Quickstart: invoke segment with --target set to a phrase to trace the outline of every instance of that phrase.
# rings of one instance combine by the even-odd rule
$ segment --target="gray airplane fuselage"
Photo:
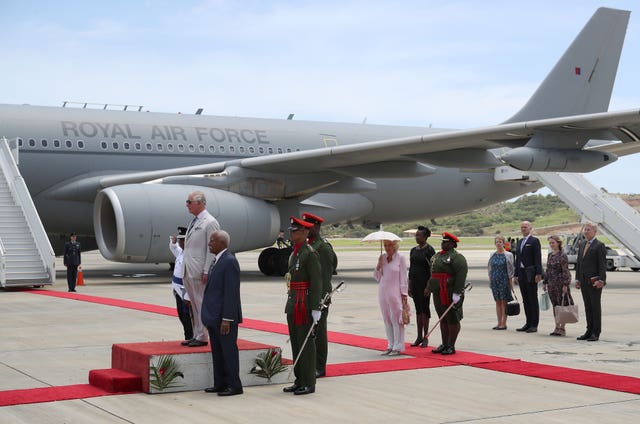
[[[0,105],[0,136],[19,139],[19,166],[47,232],[63,234],[73,231],[88,235],[93,235],[93,200],[97,193],[73,192],[73,182],[99,175],[113,175],[150,170],[157,170],[232,160],[247,157],[277,154],[447,131],[428,128],[209,116],[51,107]],[[496,182],[492,169],[470,172],[428,164],[434,171],[426,175],[408,178],[382,178],[371,180],[377,185],[375,190],[344,194],[320,193],[313,197],[334,208],[325,213],[328,222],[360,221],[367,223],[385,223],[427,219],[451,215],[489,205],[537,189],[541,185],[521,182]],[[287,205],[280,218],[283,226],[289,217],[283,215],[292,207]],[[207,205],[214,215],[220,206]],[[70,186],[61,195],[56,189]],[[257,243],[265,246],[266,239]],[[189,217],[184,208],[185,221]]]

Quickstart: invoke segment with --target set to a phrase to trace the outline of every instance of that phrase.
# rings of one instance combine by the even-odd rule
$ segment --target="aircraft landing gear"
[[[292,247],[285,247],[281,248],[269,247],[261,252],[258,259],[258,265],[261,272],[268,276],[284,276],[288,269],[288,260],[292,251]]]

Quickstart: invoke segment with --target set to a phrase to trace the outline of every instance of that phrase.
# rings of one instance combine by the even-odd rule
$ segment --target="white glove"
[[[321,316],[321,311],[317,310],[312,310],[311,315],[312,313],[313,322],[316,323],[318,322]]]
[[[461,297],[459,294],[454,293],[452,296],[453,303],[456,304],[460,301]]]

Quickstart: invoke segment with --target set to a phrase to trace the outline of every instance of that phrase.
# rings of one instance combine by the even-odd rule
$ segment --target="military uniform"
[[[455,342],[460,329],[460,322],[463,317],[463,293],[468,270],[467,262],[464,256],[455,250],[455,247],[448,250],[443,250],[432,256],[431,277],[428,284],[429,291],[433,294],[433,304],[440,318],[453,301],[453,294],[459,295],[461,298],[458,302],[447,314],[440,324],[443,344],[432,352],[450,354],[455,353]],[[443,240],[450,240],[457,244],[458,238],[448,233],[443,233]]]
[[[293,358],[296,358],[313,323],[312,310],[320,311],[322,283],[322,276],[320,262],[317,252],[305,242],[295,245],[288,263],[288,274],[289,284],[288,297],[285,309],[286,313]],[[316,351],[315,344],[311,339],[305,346],[294,370],[295,376],[294,386],[289,391],[293,391],[297,388],[315,388],[316,374]]]
[[[322,283],[320,298],[322,300],[326,294],[333,290],[331,281],[334,268],[335,268],[335,255],[332,246],[325,239],[317,238],[312,241],[311,246],[318,254],[321,267]],[[316,349],[316,369],[318,373],[324,375],[326,368],[328,350],[327,325],[328,307],[322,311],[322,315],[317,325],[315,341]]]
[[[70,241],[65,243],[64,249],[64,253],[63,262],[67,269],[67,273],[68,291],[73,292],[75,291],[77,276],[78,268],[81,263],[81,246],[79,242],[75,241]],[[72,234],[73,237],[76,234]]]

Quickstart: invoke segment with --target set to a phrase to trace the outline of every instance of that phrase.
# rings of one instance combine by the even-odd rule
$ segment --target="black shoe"
[[[440,354],[448,347],[443,344],[432,350],[432,353],[439,354]]]
[[[283,388],[283,392],[288,393],[292,393],[296,391],[296,390],[300,388],[300,386],[293,384],[294,385]]]
[[[320,378],[325,377],[326,373],[326,371],[324,371],[316,370],[316,374],[315,372],[316,378]]]
[[[198,339],[194,339],[190,341],[189,342],[187,345],[189,347],[194,347],[207,346],[208,344],[208,342],[204,341],[196,340]]]
[[[223,387],[217,387],[213,386],[215,387],[209,387],[204,389],[205,392],[208,393],[217,393],[222,392],[227,389]]]
[[[441,353],[443,355],[451,355],[456,353],[456,352],[455,348],[451,346],[447,346]]]
[[[222,391],[218,392],[218,396],[232,396],[236,395],[243,394],[243,388],[233,388],[229,387]]]
[[[537,332],[537,327],[530,327],[525,330],[526,333],[533,333]]]
[[[576,340],[586,340],[590,338],[591,336],[590,334],[586,334],[586,333],[576,338]]]
[[[315,386],[302,386],[295,390],[294,395],[303,395],[310,394],[315,392]]]
[[[196,340],[195,339],[191,339],[189,340],[185,340],[181,342],[181,345],[184,346],[188,346],[192,340]]]
[[[530,327],[526,325],[522,327],[516,329],[516,331],[520,332],[524,332],[528,330],[529,328]]]
[[[68,290],[68,292],[76,292],[76,290],[75,289],[72,289]]]
[[[590,342],[594,341],[598,341],[599,340],[599,336],[593,335],[590,336],[590,337],[586,339],[586,340]]]
[[[424,338],[421,343],[420,347],[423,348],[429,347],[428,346],[428,338]]]
[[[423,338],[419,337],[415,340],[416,341],[409,346],[415,347],[419,346],[419,344],[420,346],[423,340]]]

